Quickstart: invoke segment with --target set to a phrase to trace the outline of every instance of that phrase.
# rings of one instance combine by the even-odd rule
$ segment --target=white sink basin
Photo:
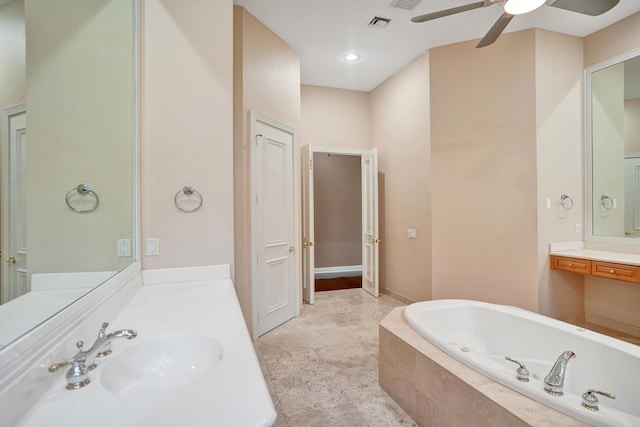
[[[102,370],[100,379],[104,387],[110,392],[128,396],[170,392],[192,384],[202,379],[216,368],[222,358],[223,350],[222,345],[217,341],[209,337],[198,335],[184,335],[180,334],[159,336],[135,345],[121,353],[116,355],[106,364]]]

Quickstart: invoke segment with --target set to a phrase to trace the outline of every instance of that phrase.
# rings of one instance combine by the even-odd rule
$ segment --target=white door
[[[640,157],[633,157],[631,158],[625,158],[625,236],[640,237]]]
[[[26,104],[20,104],[13,107],[7,108],[3,111],[2,160],[3,181],[2,196],[2,262],[2,285],[1,302],[4,303],[28,292],[29,288],[27,269],[26,226],[26,163],[27,147]]]
[[[252,192],[254,207],[252,211],[252,249],[255,265],[252,276],[254,327],[254,337],[259,336],[287,321],[299,314],[299,259],[298,255],[299,217],[297,212],[299,188],[294,171],[297,164],[294,155],[294,146],[297,136],[296,130],[253,112],[251,118],[251,128],[254,141],[252,145]]]
[[[361,160],[362,186],[362,259],[363,267],[362,284],[364,289],[375,297],[379,297],[379,279],[378,275],[379,245],[381,241],[379,238],[378,217],[378,178],[377,149],[373,149],[362,155]]]
[[[302,257],[303,267],[303,301],[309,304],[314,304],[315,288],[314,235],[314,192],[313,169],[313,148],[309,145],[301,147],[302,157],[302,195],[303,199],[302,232],[302,238],[303,252]]]

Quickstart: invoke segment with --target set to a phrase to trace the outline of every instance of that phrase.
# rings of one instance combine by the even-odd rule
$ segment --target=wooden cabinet
[[[608,263],[597,261],[592,261],[592,270],[591,274],[595,276],[608,278],[638,283],[640,283],[640,267],[621,264]]]
[[[551,268],[554,269],[569,271],[582,274],[586,274],[600,277],[631,282],[640,283],[640,266],[605,262],[578,258],[566,257],[551,255],[550,260]]]
[[[589,260],[573,258],[569,258],[557,256],[551,256],[551,265],[553,269],[557,269],[569,271],[584,274],[591,274],[591,261]]]

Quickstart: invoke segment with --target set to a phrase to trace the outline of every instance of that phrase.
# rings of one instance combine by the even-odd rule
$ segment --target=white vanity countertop
[[[605,251],[586,249],[576,249],[574,250],[552,250],[548,253],[551,255],[592,260],[597,261],[640,266],[640,255],[631,254]]]
[[[135,329],[138,335],[133,340],[117,339],[112,342],[113,355],[97,360],[98,367],[89,374],[92,383],[78,390],[65,390],[65,369],[50,375],[59,375],[59,381],[22,420],[20,426],[29,427],[57,425],[87,427],[162,426],[270,426],[275,422],[276,414],[239,306],[232,281],[226,279],[143,286],[117,318],[107,328],[107,333],[120,329]],[[108,391],[101,382],[101,375],[110,361],[126,350],[153,338],[169,334],[203,335],[213,338],[222,345],[223,353],[218,366],[200,381],[171,391],[125,396]],[[94,337],[77,337],[85,340],[87,348],[93,341]]]

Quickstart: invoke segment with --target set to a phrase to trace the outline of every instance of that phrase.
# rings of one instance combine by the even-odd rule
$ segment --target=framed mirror
[[[585,69],[586,155],[586,239],[591,241],[632,245],[640,245],[640,49]]]
[[[135,0],[0,0],[0,109],[2,113],[2,139],[0,235],[0,352],[23,334],[39,325],[135,261],[137,253],[135,213],[136,209],[137,89],[137,5]]]

